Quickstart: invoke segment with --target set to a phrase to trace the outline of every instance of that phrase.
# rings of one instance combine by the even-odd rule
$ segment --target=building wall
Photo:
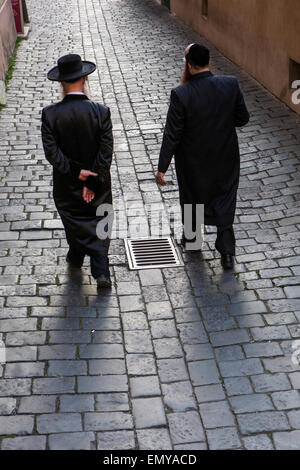
[[[0,81],[4,81],[9,59],[12,54],[14,50],[17,36],[13,14],[11,4],[11,0],[0,0]]]
[[[292,96],[291,81],[300,78],[300,0],[208,0],[208,13],[206,18],[202,14],[202,0],[171,0],[171,11],[214,44],[224,55],[240,66],[254,77],[275,95],[300,114],[300,104],[292,104]],[[294,61],[291,68],[290,58]]]

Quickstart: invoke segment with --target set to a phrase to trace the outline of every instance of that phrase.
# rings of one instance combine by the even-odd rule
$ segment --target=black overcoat
[[[45,107],[42,112],[42,124],[41,128],[43,145],[46,158],[53,167],[53,195],[56,206],[66,231],[66,236],[69,243],[87,254],[92,255],[101,251],[104,242],[98,238],[96,231],[98,222],[104,217],[96,215],[97,207],[103,203],[112,204],[111,182],[110,175],[104,183],[100,182],[100,177],[89,177],[85,183],[78,179],[81,169],[98,172],[97,164],[99,157],[106,162],[107,167],[110,168],[113,150],[113,143],[112,126],[109,108],[89,100],[86,95],[69,94],[58,103]],[[95,199],[87,204],[82,197],[83,185],[95,191]]]
[[[171,98],[159,160],[158,171],[166,172],[173,155],[175,155],[175,165],[178,182],[181,208],[186,204],[204,204],[205,225],[232,225],[234,218],[237,192],[239,180],[240,160],[238,142],[235,127],[243,126],[249,121],[249,115],[237,79],[232,76],[216,76],[209,71],[205,71],[192,76],[190,81],[173,89],[171,93]]]

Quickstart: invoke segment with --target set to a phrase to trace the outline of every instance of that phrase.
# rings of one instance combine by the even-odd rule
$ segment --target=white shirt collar
[[[84,93],[82,92],[71,92],[67,93],[67,95],[84,95]]]

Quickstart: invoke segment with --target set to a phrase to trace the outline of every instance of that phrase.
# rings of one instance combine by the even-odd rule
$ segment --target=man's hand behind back
[[[90,203],[94,198],[95,197],[95,193],[91,190],[84,186],[82,196],[84,200],[86,203]]]
[[[83,169],[80,171],[79,178],[82,181],[86,181],[89,176],[98,176],[98,174],[90,171],[91,170],[87,170]]]

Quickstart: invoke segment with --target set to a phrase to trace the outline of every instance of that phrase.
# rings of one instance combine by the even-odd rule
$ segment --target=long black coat
[[[242,126],[248,122],[249,116],[245,103],[236,78],[232,76],[215,76],[209,70],[192,76],[190,81],[173,89],[171,93],[171,98],[159,160],[158,171],[166,172],[174,154],[175,164],[179,188],[181,208],[186,204],[204,204],[205,225],[232,225],[234,217],[239,179],[240,161],[238,142],[235,127]]]
[[[67,95],[62,101],[44,108],[42,112],[42,124],[41,128],[43,145],[46,158],[53,167],[53,193],[55,204],[65,227],[67,239],[70,244],[90,255],[101,251],[102,241],[97,236],[96,232],[97,224],[103,218],[96,215],[97,207],[104,203],[112,204],[112,200],[110,174],[106,184],[101,183],[98,177],[89,177],[85,183],[78,178],[81,169],[90,170],[98,173],[97,163],[99,156],[110,166],[112,158],[113,146],[112,126],[109,108],[91,101],[84,95]],[[95,191],[95,199],[87,204],[82,197],[83,185]]]

